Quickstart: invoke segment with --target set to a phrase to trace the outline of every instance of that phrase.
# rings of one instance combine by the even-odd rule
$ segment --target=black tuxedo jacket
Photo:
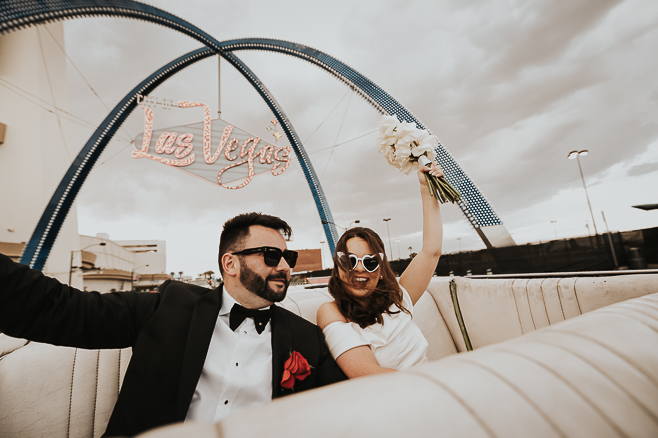
[[[104,294],[76,290],[23,265],[17,264],[0,253],[0,331],[11,336],[58,345],[90,349],[110,349],[132,347],[133,355],[127,369],[119,396],[105,432],[105,436],[131,436],[152,428],[184,420],[202,370],[221,304],[221,286],[214,290],[169,280],[160,286],[159,293],[120,292]],[[344,380],[345,376],[331,357],[320,328],[281,307],[273,306],[272,319],[272,340],[273,398]],[[298,351],[313,367],[307,379],[295,383],[293,390],[286,390],[280,386],[285,362],[292,351]]]

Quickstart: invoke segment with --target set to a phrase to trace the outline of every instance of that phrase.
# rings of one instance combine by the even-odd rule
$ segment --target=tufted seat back
[[[429,287],[414,309],[414,318],[429,341],[428,358],[440,364],[449,359],[446,365],[436,365],[439,371],[466,381],[477,366],[454,361],[462,356],[454,353],[466,351],[466,338],[476,348],[499,343],[612,303],[658,291],[655,276],[647,274],[613,277],[579,278],[511,279],[434,278]],[[53,346],[15,339],[0,334],[0,438],[19,437],[98,437],[104,430],[115,402],[132,350],[88,350]],[[332,299],[325,289],[293,289],[281,305],[313,322],[318,306]],[[463,375],[457,370],[461,368],[470,370]],[[655,300],[645,306],[656,306]],[[534,339],[525,335],[520,339]],[[512,366],[523,368],[517,362]]]
[[[194,436],[198,438],[284,436],[288,438],[352,436],[431,437],[441,436],[474,438],[507,437],[565,438],[596,437],[658,437],[658,297],[657,293],[600,309],[555,325],[544,327],[527,335],[432,362],[397,373],[372,376],[344,382],[275,401],[235,415],[217,424],[185,424],[169,426],[142,434],[139,438],[168,438]]]
[[[535,278],[494,278],[440,277],[434,278],[427,290],[433,299],[447,326],[459,352],[468,351],[466,345],[469,340],[473,349],[511,339],[605,306],[630,299],[658,292],[658,276],[654,274],[589,277]]]
[[[131,355],[131,349],[115,350],[86,350],[24,341],[0,335],[0,346],[4,346],[5,354],[0,357],[0,437],[100,437],[104,431],[117,398],[124,374]],[[14,348],[7,348],[13,344]]]

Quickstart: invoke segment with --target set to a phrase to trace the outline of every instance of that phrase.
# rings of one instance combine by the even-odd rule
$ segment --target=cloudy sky
[[[599,233],[606,229],[600,213],[604,211],[611,231],[658,226],[658,211],[641,211],[630,206],[658,202],[658,56],[658,3],[652,0],[478,1],[265,1],[148,1],[188,21],[220,40],[261,37],[293,41],[324,51],[357,70],[392,95],[431,129],[488,199],[517,244],[585,235],[591,219],[576,162],[566,159],[569,151],[587,149],[591,153],[581,160]],[[136,110],[100,159],[78,197],[79,230],[83,234],[108,233],[112,239],[166,239],[169,270],[193,275],[216,268],[217,239],[223,222],[237,213],[255,210],[284,217],[296,231],[292,249],[317,248],[326,240],[307,184],[296,162],[282,176],[260,175],[241,191],[226,190],[149,160],[131,160],[129,140],[142,133],[143,114]],[[394,258],[421,249],[421,212],[416,178],[398,173],[376,151],[374,132],[380,116],[356,95],[320,69],[293,57],[263,52],[236,52],[269,88],[296,128],[319,176],[337,226],[345,228],[357,219],[389,241],[384,217],[389,221]],[[65,22],[66,50],[75,67],[69,65],[70,111],[96,126],[126,93],[156,69],[201,44],[184,35],[148,23],[126,19],[88,18]],[[221,63],[221,117],[266,139],[271,134],[266,129],[273,116],[256,92],[229,64]],[[173,100],[196,100],[218,109],[218,61],[215,56],[190,67],[161,86],[152,95]],[[444,253],[485,247],[456,206],[444,205]],[[199,114],[185,110],[155,111],[155,129],[199,120]],[[78,127],[73,143],[83,144],[93,130]],[[329,262],[328,247],[324,244],[325,265]]]

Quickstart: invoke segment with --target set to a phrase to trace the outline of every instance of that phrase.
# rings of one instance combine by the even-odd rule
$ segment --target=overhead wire
[[[318,153],[344,145],[377,132],[377,130],[373,130],[353,138],[331,146],[321,149],[316,150],[308,153],[310,155],[314,155]],[[301,173],[301,169],[297,167],[299,165],[297,161],[293,161],[296,165],[292,167]]]
[[[22,88],[12,83],[1,77],[0,78],[0,85],[20,97],[46,111],[54,115],[55,115],[52,104],[44,100]],[[89,129],[95,129],[96,125],[81,118],[59,107],[60,116],[68,121]],[[118,139],[122,141],[131,141],[120,137]],[[41,102],[47,106],[45,106],[35,101]]]
[[[48,32],[52,39],[64,55],[92,92],[97,98],[105,108],[105,109],[109,111],[109,108],[102,99],[93,87],[85,77],[79,69],[59,43],[55,38],[46,26],[46,31]]]
[[[0,78],[0,85],[22,98],[42,109],[52,114],[57,118],[60,129],[60,133],[63,139],[68,158],[71,159],[68,147],[63,131],[63,127],[61,123],[62,118],[70,122],[89,129],[95,129],[96,125],[81,118],[59,107],[56,101],[47,65],[39,28],[37,28],[41,54],[46,72],[51,95],[52,103],[47,101],[12,83],[4,78]],[[55,38],[47,27],[44,27],[54,42],[88,87],[108,112],[109,108],[80,70]],[[125,150],[132,142],[130,134],[122,127],[128,139],[117,136],[113,139],[122,142],[127,142],[127,144],[109,158],[98,164],[99,166],[104,164]],[[40,102],[46,105],[45,106],[39,103]]]
[[[53,105],[35,96],[12,83],[0,77],[0,85],[22,98],[44,110],[53,114],[54,116],[55,112],[50,108]],[[72,114],[60,109],[60,112],[69,117],[62,116],[69,121],[85,127],[92,128],[93,126],[92,124]],[[39,100],[44,103],[49,106],[49,107],[40,104],[31,99]],[[14,89],[10,88],[10,86],[18,89],[20,93]],[[32,99],[22,94],[21,93],[28,94]]]
[[[37,26],[36,28],[40,50],[41,55],[45,71],[53,106],[55,109],[55,114],[57,122],[59,127],[60,133],[66,154],[69,160],[71,160],[71,155],[67,143],[62,123],[59,114],[57,103],[52,85],[52,83],[43,47],[42,40],[39,27]]]
[[[129,142],[123,147],[117,151],[116,152],[116,153],[106,159],[102,162],[97,164],[96,166],[98,167],[103,165],[107,163],[107,162],[111,160],[115,157],[120,153],[124,152],[128,147],[132,145],[132,141],[130,142]]]
[[[349,94],[350,97],[333,146],[310,152],[312,154],[330,149],[332,149],[371,134],[376,131],[366,133],[341,143],[336,143],[342,129],[351,100],[353,94],[353,90],[348,90],[304,142],[305,143],[318,131]],[[59,113],[64,113],[88,125],[91,129],[95,125],[81,118],[45,101],[36,96],[1,78],[0,79],[10,85],[40,101],[55,108],[55,112],[35,102],[30,102],[49,112],[56,115],[61,129],[61,123],[59,120]],[[109,108],[91,84],[49,30],[46,26],[46,30],[57,46],[85,83],[90,90],[103,106],[109,111]],[[129,143],[110,157],[97,165],[100,166],[108,162],[131,145],[132,140],[120,139]],[[332,155],[330,155],[323,171],[323,175],[326,170]],[[43,56],[43,49],[39,33],[39,41]],[[132,138],[128,132],[122,127],[128,137]],[[75,120],[67,119],[75,124]],[[9,90],[12,91],[20,96],[15,90]],[[30,101],[27,97],[21,96],[27,100]],[[85,126],[79,123],[76,123],[81,126]],[[52,95],[52,86],[51,88],[51,97]]]
[[[350,92],[349,89],[341,98],[337,103],[329,112],[326,116],[309,136],[302,142],[302,145],[306,144],[310,139],[320,128],[326,121],[341,103]],[[300,165],[297,161],[293,161],[294,165],[293,168],[301,174],[303,175],[303,171],[301,170]],[[309,152],[307,153],[311,154],[314,152]]]
[[[306,143],[319,129],[326,121],[336,109],[345,98],[350,92],[350,90],[348,90],[345,94],[328,114],[325,118],[316,128],[307,138],[303,143]]]
[[[354,93],[352,92],[348,100],[345,111],[334,142],[334,145],[337,145],[337,141],[341,131],[348,111],[352,97]],[[335,150],[333,147],[325,165],[325,167],[319,179],[322,180],[325,173],[327,169],[332,157]]]
[[[318,153],[344,145],[377,132],[377,130],[373,130],[366,133],[360,135],[351,139],[333,145],[328,147],[307,152],[310,155],[314,155]],[[321,127],[336,109],[344,99],[350,92],[349,89],[332,109],[325,118],[318,126],[309,136],[304,143],[309,140],[312,135]],[[292,162],[296,164],[293,168],[298,172],[302,173],[301,169],[297,167],[300,165],[295,161]],[[341,130],[347,111],[346,107],[346,111],[343,117],[343,122],[341,122]],[[337,140],[339,134],[337,134],[336,139]],[[349,101],[348,106],[349,108]],[[350,98],[351,101],[351,95]],[[339,131],[340,134],[340,128]],[[326,165],[325,168],[326,171]]]
[[[378,131],[377,130],[373,130],[366,133],[353,138],[331,146],[324,148],[316,150],[308,154],[314,154],[338,147],[359,139],[365,137],[374,133]]]
[[[69,56],[64,49],[55,38],[46,26],[46,31],[48,32],[52,39],[63,54],[91,91],[96,97],[104,107],[107,111],[111,111],[109,107],[103,100],[91,84],[86,78],[81,71]],[[130,140],[128,141],[132,141],[132,137],[127,131],[121,124],[121,128]],[[109,160],[107,160],[99,164],[100,166]]]

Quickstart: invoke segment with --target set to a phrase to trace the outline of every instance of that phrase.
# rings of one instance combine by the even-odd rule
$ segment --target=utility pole
[[[221,118],[221,63],[222,57],[218,53],[218,106],[218,117]]]
[[[391,218],[387,218],[382,220],[385,222],[386,222],[388,235],[389,245],[390,257],[392,258],[393,253],[392,252],[392,248],[390,234],[389,226],[388,222],[392,219]]]
[[[601,211],[602,216],[605,224],[608,237],[611,251],[615,268],[616,269],[620,268],[619,267],[615,252],[613,242],[606,219],[603,211]]]
[[[582,169],[579,159],[580,155],[584,156],[588,155],[588,150],[582,150],[580,151],[573,151],[569,153],[568,158],[571,159],[576,159],[578,166],[582,182],[584,188],[589,209],[593,224],[595,235],[598,236],[598,232],[595,222],[591,205]],[[597,242],[598,238],[597,236]]]

